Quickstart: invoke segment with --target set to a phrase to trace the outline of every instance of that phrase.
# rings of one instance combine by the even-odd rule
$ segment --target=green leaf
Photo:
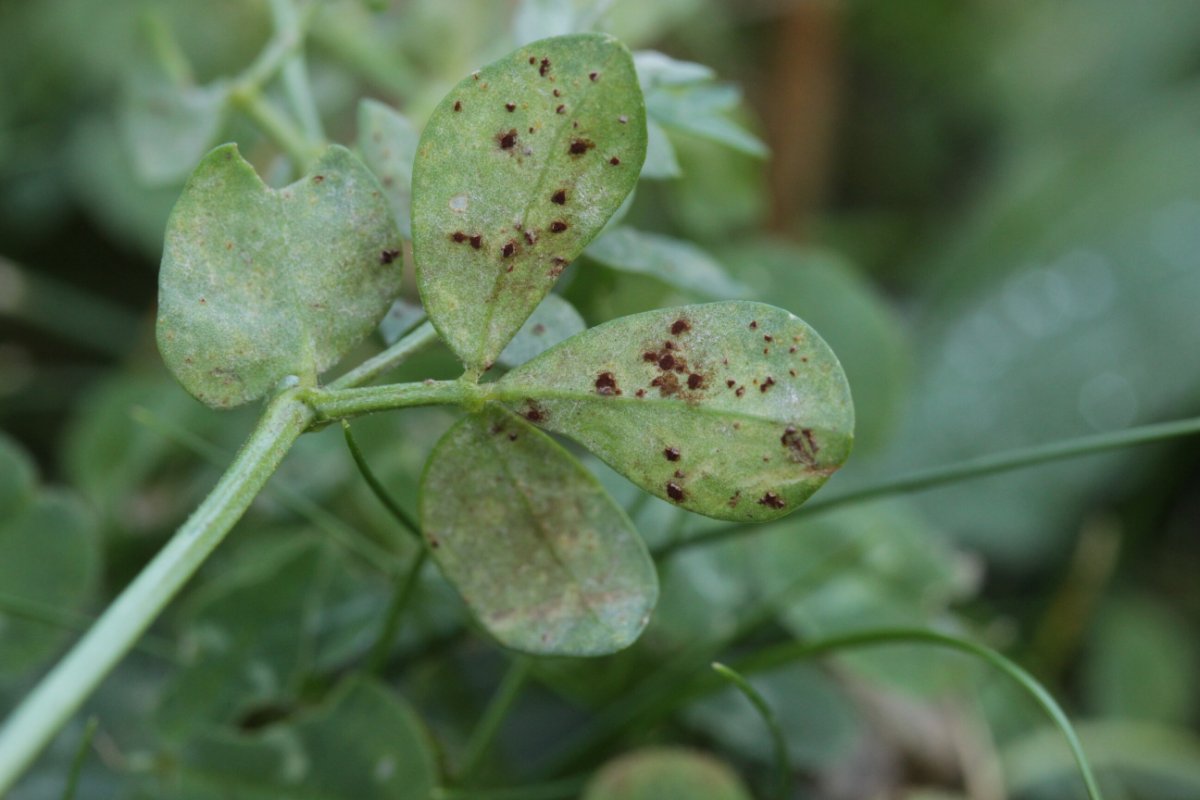
[[[482,413],[462,420],[444,436],[430,457],[422,482],[420,508],[422,527],[436,561],[481,622],[503,645],[526,652],[561,655],[600,655],[620,650],[634,641],[644,627],[658,595],[656,573],[646,548],[624,513],[581,464],[547,436],[500,407],[489,404]]]
[[[554,293],[547,295],[499,356],[498,361],[503,366],[512,367],[528,361],[550,347],[586,329],[586,325],[582,317],[571,303]]]
[[[18,446],[0,433],[0,676],[18,675],[54,654],[70,632],[49,619],[32,618],[24,611],[42,609],[56,617],[78,611],[94,590],[100,567],[99,549],[93,518],[75,496],[64,492],[37,488],[32,464]]]
[[[556,281],[561,272],[601,230],[635,184],[646,153],[645,108],[628,50],[610,36],[586,34],[544,40],[525,47],[473,74],[452,89],[433,114],[421,138],[413,179],[413,243],[419,289],[434,326],[471,372],[487,369]]]
[[[120,119],[136,172],[141,179],[153,185],[169,184],[182,181],[217,139],[225,119],[229,94],[228,84],[221,81],[205,86],[178,86],[164,78],[138,73],[130,82],[126,91],[125,106]]]
[[[665,179],[678,177],[683,174],[676,155],[674,147],[662,126],[648,118],[647,123],[647,154],[642,170],[642,177],[649,179]]]
[[[400,288],[399,238],[386,200],[374,176],[346,148],[330,147],[309,174],[282,190],[269,189],[233,145],[223,145],[207,155],[192,175],[168,222],[160,280],[158,343],[168,367],[191,394],[214,408],[232,407],[265,395],[285,376],[294,375],[311,382],[374,329]]]
[[[853,408],[846,378],[834,354],[810,327],[786,311],[760,303],[736,301],[653,311],[615,320],[578,335],[516,369],[497,382],[493,396],[544,428],[573,437],[643,489],[698,513],[730,520],[765,520],[785,515],[806,500],[848,458],[853,438]]]
[[[747,287],[730,277],[721,265],[709,254],[694,244],[668,236],[619,227],[609,231],[592,243],[585,252],[587,257],[613,269],[652,276],[677,288],[707,297],[726,299],[744,297],[749,291]]]
[[[351,797],[366,800],[428,800],[437,780],[434,755],[430,741],[414,711],[388,687],[359,678],[342,685],[322,708],[293,722],[272,726],[257,735],[218,733],[202,734],[186,746],[177,762],[167,765],[173,796],[191,800],[269,798],[280,800],[320,800]]]
[[[727,765],[705,754],[681,748],[647,748],[620,757],[608,763],[587,786],[582,800],[665,800],[677,798],[692,800],[750,800],[751,796],[738,777]]]
[[[411,218],[412,174],[420,133],[408,118],[386,105],[369,98],[360,102],[358,113],[359,147],[363,154],[363,160],[378,178],[393,207],[398,228],[405,237],[411,239]]]

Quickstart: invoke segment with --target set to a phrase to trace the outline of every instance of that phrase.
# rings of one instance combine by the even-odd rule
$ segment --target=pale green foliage
[[[680,748],[647,748],[621,757],[607,764],[589,784],[583,796],[583,800],[707,800],[750,800],[751,796],[734,772],[725,764],[701,753]]]

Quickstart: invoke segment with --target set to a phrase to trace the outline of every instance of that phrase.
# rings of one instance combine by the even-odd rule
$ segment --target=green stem
[[[349,422],[344,419],[342,423],[345,440],[355,463],[368,486],[376,497],[400,524],[420,541],[420,525],[400,504],[395,501],[369,466],[352,432]]]
[[[295,441],[313,420],[313,411],[303,403],[297,390],[291,390],[274,399],[232,464],[211,493],[158,554],[123,591],[85,635],[21,703],[0,730],[0,796],[11,788],[21,773],[137,640],[239,519]]]
[[[425,322],[383,351],[329,384],[330,389],[340,389],[367,384],[396,367],[413,355],[437,340],[437,334],[432,324]]]
[[[307,392],[306,399],[316,413],[316,419],[321,422],[339,420],[374,412],[399,408],[447,404],[461,404],[477,395],[480,387],[461,381],[429,381],[416,383],[396,384],[371,387],[340,389],[311,389]]]
[[[739,673],[723,664],[715,662],[711,665],[714,671],[735,686],[754,706],[762,718],[772,738],[777,772],[777,780],[776,795],[779,800],[785,800],[789,797],[792,771],[785,738],[777,718],[763,696]]]
[[[1078,457],[1183,437],[1200,433],[1200,418],[1191,418],[1087,436],[982,456],[953,464],[918,471],[910,475],[884,481],[825,499],[810,502],[799,508],[792,518],[823,513],[838,507],[880,497],[919,491],[1048,462]],[[740,525],[718,529],[658,548],[653,554],[657,558],[668,557],[681,550],[763,530],[763,525]]]
[[[428,551],[423,546],[418,551],[410,568],[403,580],[397,587],[390,604],[382,628],[369,656],[366,669],[369,674],[379,675],[382,671],[397,635],[402,615],[417,585],[420,573],[427,559]]]
[[[470,785],[501,724],[524,687],[532,666],[532,659],[525,657],[517,657],[513,661],[488,705],[467,744],[460,773],[460,782],[466,786]]]
[[[74,800],[76,795],[80,776],[93,739],[98,727],[98,720],[93,716],[86,724],[75,755],[73,759],[66,786],[63,795],[63,800]]]
[[[1025,690],[1046,713],[1063,734],[1074,757],[1090,800],[1102,800],[1102,796],[1087,757],[1069,719],[1046,689],[1030,674],[1014,662],[993,649],[968,640],[923,629],[898,629],[890,630],[865,631],[813,642],[791,642],[758,652],[739,662],[739,671],[746,674],[770,670],[784,665],[836,651],[876,645],[902,643],[923,643],[955,650],[977,657],[1005,674]],[[716,686],[710,685],[699,690],[697,694],[705,694]]]
[[[231,93],[231,102],[249,118],[284,150],[292,160],[297,170],[304,171],[318,156],[321,149],[320,145],[310,141],[294,124],[289,118],[263,97],[262,92],[255,86],[240,86]]]
[[[195,82],[191,66],[183,50],[160,9],[147,9],[142,18],[143,31],[157,61],[173,84],[178,87],[190,86]]]

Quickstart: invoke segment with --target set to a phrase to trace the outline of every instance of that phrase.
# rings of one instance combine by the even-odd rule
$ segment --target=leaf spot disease
[[[757,329],[758,325],[758,324],[756,320],[752,320],[749,325],[749,328],[753,330],[753,329]]]
[[[565,205],[567,198],[567,193],[565,189],[558,189],[551,197],[552,202],[559,205]]]
[[[552,233],[560,233],[567,230],[570,226],[564,221],[558,220],[550,222],[549,229]]]
[[[783,498],[771,491],[768,491],[757,501],[759,505],[764,505],[774,509],[781,509],[785,507],[786,503]]]
[[[675,447],[668,447],[663,450],[663,454],[667,461],[676,462],[680,460],[681,454],[679,449]]]
[[[393,263],[400,254],[400,250],[396,249],[384,249],[380,255],[380,263],[385,265]]]
[[[461,101],[456,100],[453,107],[454,112],[462,112],[462,105]]]
[[[563,104],[561,104],[556,107],[556,114],[565,114],[566,110],[566,106]]]
[[[510,113],[514,112],[516,108],[516,104],[510,102],[505,104],[506,110]]]
[[[692,373],[688,376],[687,383],[689,389],[696,390],[704,387],[704,380],[703,376],[697,373]]]
[[[774,378],[768,375],[760,386],[760,392],[765,393],[775,384]]]
[[[551,67],[551,63],[549,59],[545,57],[541,59],[539,69],[539,75],[545,77],[549,72]]]
[[[522,414],[528,421],[536,423],[543,421],[548,418],[548,414],[541,406],[531,399],[526,399],[526,407]]]
[[[614,155],[609,161],[610,165],[616,166],[620,165],[621,162],[619,158]]]
[[[789,450],[789,455],[793,461],[815,467],[817,463],[817,454],[820,449],[810,428],[804,428],[798,429],[793,426],[788,426],[781,437],[781,444]]]
[[[505,258],[510,258],[517,252],[517,244],[514,240],[510,240],[504,244],[501,249],[501,255]]]
[[[571,141],[568,149],[568,153],[573,156],[579,156],[584,154],[589,150],[595,148],[595,143],[590,140],[581,138],[576,138]]]
[[[498,133],[496,137],[500,148],[504,150],[512,150],[516,144],[518,133],[515,128],[504,132]]]
[[[670,331],[672,335],[678,336],[685,332],[689,331],[691,327],[688,321],[683,318],[679,318],[671,326]]]
[[[589,79],[593,82],[597,81],[599,76],[598,72],[593,71],[589,73]]]
[[[469,241],[472,248],[478,250],[482,248],[482,235],[477,234],[469,237]]]
[[[599,374],[596,379],[594,384],[597,394],[604,396],[620,395],[621,393],[613,373],[605,371]]]
[[[666,483],[666,493],[670,499],[677,502],[683,502],[686,498],[686,494],[682,488],[678,484],[673,481]]]
[[[324,175],[317,174],[319,175],[314,175],[312,179],[313,183],[318,184],[322,183],[325,179]]]

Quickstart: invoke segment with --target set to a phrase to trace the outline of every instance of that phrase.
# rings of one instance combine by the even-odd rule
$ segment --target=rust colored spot
[[[646,393],[644,389],[639,389],[635,392],[635,396],[639,398],[644,398]]]
[[[605,396],[611,396],[620,394],[614,375],[610,372],[605,371],[599,374],[594,383],[595,389],[598,394]]]
[[[469,241],[472,248],[478,250],[482,248],[482,235],[478,234],[469,237]]]
[[[518,134],[516,129],[511,129],[508,131],[497,134],[497,140],[501,149],[507,150],[511,149],[515,146]]]
[[[704,384],[704,380],[703,376],[697,373],[691,373],[688,377],[687,382],[688,388],[694,390],[702,388]]]
[[[656,362],[658,359],[658,354],[653,351],[645,351],[642,356],[643,362]]]
[[[551,67],[551,61],[547,58],[542,58],[540,64],[539,70],[539,74],[544,77],[549,71]]]
[[[664,349],[669,350],[674,350],[675,346],[674,342],[668,340],[663,344]]]
[[[749,325],[750,330],[751,329],[757,329],[758,325],[757,321],[753,320]]]
[[[590,72],[589,75],[589,79],[594,82],[598,79],[600,73],[596,72]]]
[[[820,449],[810,428],[797,429],[793,426],[789,426],[781,437],[781,444],[788,449],[791,460],[798,463],[802,463],[811,467],[816,466],[818,453]]]
[[[561,94],[560,90],[556,89],[554,89],[552,93],[554,97],[558,98],[559,96],[560,98]]]
[[[795,353],[797,350],[796,346],[792,345],[794,346],[789,347],[788,353]]]
[[[743,396],[745,392],[745,387],[740,385],[735,392],[735,395],[739,398]]]
[[[596,146],[591,140],[578,138],[571,141],[568,149],[569,155],[577,156],[583,154]]]
[[[511,257],[516,253],[517,245],[514,240],[510,240],[502,246],[501,253],[503,258],[507,258]]]
[[[564,114],[566,110],[565,105],[560,104],[556,108],[556,113],[559,114]]]
[[[449,236],[453,241],[457,243],[461,243],[467,240],[467,235],[461,231],[456,231]]]
[[[681,456],[679,449],[674,447],[668,447],[663,450],[663,455],[668,461],[675,462],[679,461]]]
[[[687,320],[683,318],[678,318],[672,325],[670,330],[672,334],[677,336],[685,332],[689,331],[691,327]]]
[[[763,338],[765,339],[763,340],[769,343],[774,341],[772,336],[768,334],[764,334]]]
[[[726,382],[727,387],[733,389],[737,382],[731,379],[728,379]]]
[[[786,503],[783,499],[773,492],[768,491],[757,501],[759,505],[763,505],[768,506],[774,509],[781,509],[785,507]]]
[[[559,189],[552,195],[551,200],[554,204],[564,205],[566,202],[567,194],[565,189]]]
[[[686,497],[684,490],[675,482],[671,481],[666,484],[666,491],[669,498],[677,502],[682,502]]]
[[[399,256],[401,251],[397,249],[384,249],[380,255],[380,264],[391,264]]]
[[[565,221],[559,220],[552,221],[549,226],[549,230],[554,233],[560,233],[568,229],[569,225]]]
[[[738,491],[729,498],[728,505],[731,508],[736,508],[741,500],[741,493],[742,492]]]
[[[323,175],[317,175],[313,176],[312,181],[317,184],[322,183],[325,179]]]
[[[204,297],[200,297],[202,298],[199,298],[199,303],[203,305],[206,305],[206,300]]]
[[[529,65],[533,65],[537,63],[536,57],[530,56],[528,60]]]
[[[675,359],[673,355],[669,353],[665,353],[658,358],[658,364],[659,368],[665,371],[670,370],[675,366]]]
[[[541,422],[548,418],[548,413],[533,400],[526,400],[526,407],[522,414],[525,418],[531,422]]]
[[[516,104],[510,102],[505,104],[506,110],[511,113],[515,111]]]
[[[801,358],[802,363],[808,363],[809,360],[807,356],[805,356]]]
[[[770,351],[768,347],[767,349],[766,346],[763,350],[764,355],[768,355]]]
[[[455,101],[453,108],[454,112],[461,112],[462,108],[462,104],[461,101]]]
[[[557,278],[566,268],[570,262],[560,257],[552,257],[552,267],[548,274],[553,278]]]
[[[795,369],[789,369],[789,373],[791,377],[797,377],[797,373]]]
[[[771,376],[767,376],[763,383],[760,386],[760,392],[765,393],[775,384],[774,380]]]
[[[609,161],[610,164],[614,166],[620,165],[620,159],[614,155]]]
[[[677,376],[673,373],[667,372],[655,378],[651,383],[651,386],[658,388],[661,396],[666,397],[672,396],[678,393],[680,388]]]
[[[524,231],[524,237],[528,245],[532,246],[532,245],[536,244],[537,239],[536,234],[531,231]]]

